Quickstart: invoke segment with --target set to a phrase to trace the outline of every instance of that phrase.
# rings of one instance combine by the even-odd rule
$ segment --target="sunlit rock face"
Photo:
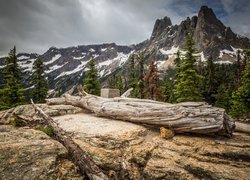
[[[122,179],[248,179],[250,170],[250,134],[234,133],[232,138],[229,139],[221,136],[207,136],[187,134],[177,134],[166,139],[161,137],[159,129],[152,128],[127,122],[98,117],[89,112],[84,112],[79,109],[72,106],[57,105],[51,106],[41,104],[40,107],[55,120],[60,128],[61,128],[94,160],[97,165],[113,178]],[[84,178],[76,172],[76,167],[67,156],[67,150],[58,142],[52,139],[44,133],[40,131],[26,127],[15,127],[8,125],[0,125],[0,177],[4,179],[46,179],[79,179]],[[35,114],[30,104],[18,107],[3,118],[4,111],[0,112],[1,124],[8,124],[15,114],[22,117],[31,117]],[[33,118],[38,120],[36,116]]]

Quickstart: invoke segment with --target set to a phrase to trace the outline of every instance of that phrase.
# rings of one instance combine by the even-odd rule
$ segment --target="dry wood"
[[[250,133],[250,124],[247,124],[239,122],[235,122],[236,127],[235,130],[235,131],[240,132],[246,133]]]
[[[99,168],[89,156],[86,152],[85,152],[68,136],[66,134],[51,117],[46,114],[37,106],[32,102],[33,106],[35,109],[39,114],[47,123],[53,129],[57,140],[63,144],[66,148],[71,156],[74,162],[79,168],[82,173],[86,173],[90,180],[104,180],[109,179],[107,175],[105,175],[103,171]]]
[[[63,95],[65,97],[48,99],[46,103],[50,105],[63,104],[67,104],[83,108],[90,110],[99,116],[107,117],[115,119],[120,120],[128,121],[136,123],[152,125],[161,127],[165,127],[175,131],[175,133],[180,133],[187,132],[205,134],[216,133],[227,136],[231,137],[232,133],[234,130],[235,126],[234,122],[230,120],[226,113],[224,109],[213,107],[203,102],[188,102],[176,104],[172,104],[143,99],[127,98],[104,98],[88,94],[85,92],[81,92],[81,96],[74,96],[67,94]]]

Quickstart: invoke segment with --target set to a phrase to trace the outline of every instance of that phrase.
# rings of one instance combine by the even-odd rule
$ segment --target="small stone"
[[[167,129],[163,127],[161,127],[160,130],[160,137],[163,138],[167,139],[168,138],[172,138],[175,134],[173,133],[175,132],[169,129]]]

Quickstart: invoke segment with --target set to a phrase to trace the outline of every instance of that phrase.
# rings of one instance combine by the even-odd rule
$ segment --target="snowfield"
[[[45,65],[51,64],[61,57],[61,54],[58,54],[53,57],[52,58],[50,61],[46,62],[44,62],[44,66]]]

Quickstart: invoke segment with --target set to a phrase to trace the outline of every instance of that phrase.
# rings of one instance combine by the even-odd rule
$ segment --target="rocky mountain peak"
[[[199,9],[198,17],[203,17],[207,19],[217,19],[216,16],[211,8],[209,8],[206,6],[201,6],[200,11]]]
[[[165,17],[161,19],[157,19],[155,23],[151,37],[152,38],[156,37],[156,36],[160,35],[161,32],[169,26],[172,26],[172,23],[170,18],[166,16]]]
[[[215,14],[212,9],[207,7],[208,6],[201,6],[200,10],[198,14],[198,25],[205,24],[211,25],[216,27],[221,30],[224,30],[225,28],[224,24],[218,19],[217,18]]]

